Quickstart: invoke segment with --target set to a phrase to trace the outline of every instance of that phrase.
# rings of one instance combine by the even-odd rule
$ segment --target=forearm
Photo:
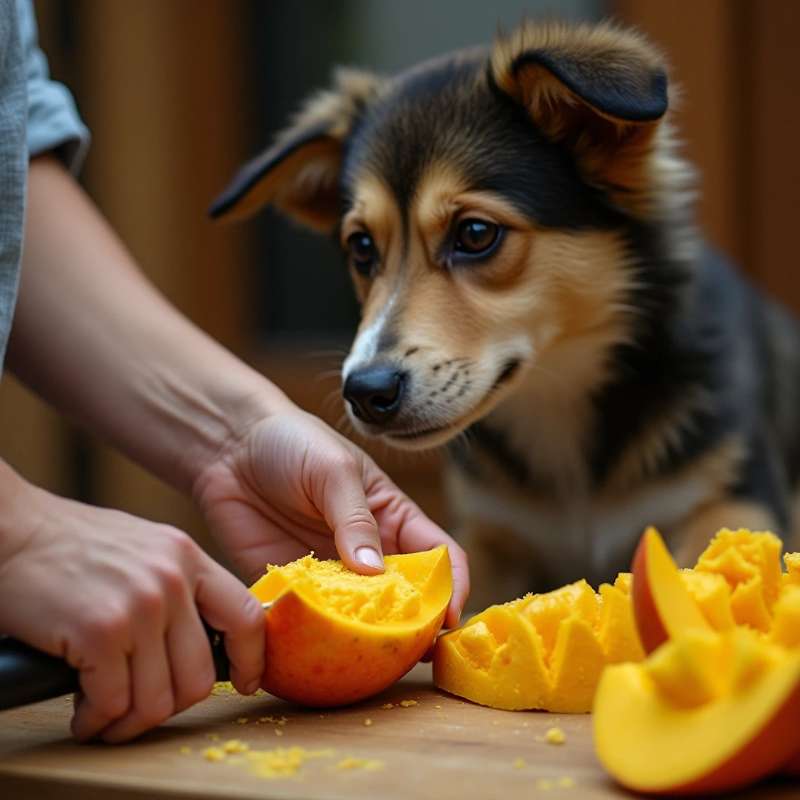
[[[11,370],[48,400],[177,487],[188,490],[199,469],[217,454],[222,444],[242,434],[247,422],[289,402],[280,391],[213,341],[173,308],[144,278],[121,243],[71,176],[52,158],[40,158],[31,163],[22,280],[8,357]]]

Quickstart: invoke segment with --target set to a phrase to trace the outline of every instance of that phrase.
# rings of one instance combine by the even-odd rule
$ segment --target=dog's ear
[[[380,89],[381,79],[368,73],[350,69],[339,69],[335,74],[333,88],[312,96],[290,125],[265,152],[244,165],[211,207],[209,213],[214,218],[243,219],[269,203],[301,223],[321,232],[329,232],[335,226],[339,211],[339,179],[344,143],[358,115]]]
[[[625,204],[636,204],[637,194],[646,192],[648,180],[648,163],[654,151],[658,129],[668,107],[666,71],[662,55],[639,35],[607,23],[594,26],[541,25],[527,24],[497,41],[491,54],[490,73],[496,86],[526,108],[538,129],[550,140],[562,143],[571,149],[584,177],[591,183],[604,187]]]

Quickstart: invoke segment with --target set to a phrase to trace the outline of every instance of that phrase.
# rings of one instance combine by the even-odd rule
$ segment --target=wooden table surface
[[[122,746],[78,745],[69,738],[68,725],[72,704],[65,698],[0,713],[0,798],[47,798],[92,800],[96,798],[279,798],[311,800],[374,798],[485,800],[543,797],[588,800],[631,797],[610,782],[593,757],[590,716],[494,711],[437,692],[431,685],[429,666],[418,666],[408,677],[377,698],[349,708],[323,712],[298,709],[267,695],[246,697],[230,694],[214,695],[135,742]],[[206,761],[202,751],[236,738],[258,751],[297,747],[324,753],[304,763],[292,777],[268,778],[255,775],[251,763],[241,756],[232,763]],[[762,800],[800,797],[797,783],[771,782],[735,796]],[[545,731],[556,725],[567,734],[564,745],[546,744]],[[348,762],[357,768],[342,769],[344,759],[363,759],[374,763]],[[286,717],[284,725],[258,719]],[[399,706],[401,700],[417,700],[416,705]]]

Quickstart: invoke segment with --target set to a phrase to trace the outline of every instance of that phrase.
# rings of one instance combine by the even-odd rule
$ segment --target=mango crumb
[[[259,751],[249,751],[246,756],[251,769],[256,776],[267,779],[281,778],[294,776],[308,760],[323,757],[329,757],[333,754],[332,750],[309,751],[301,747],[293,747],[289,748],[277,748],[273,750]]]
[[[439,704],[437,704],[433,707],[436,709],[442,709],[442,706]]]
[[[187,746],[181,746],[179,750],[180,754],[185,755],[190,755],[192,751],[191,747]]]
[[[220,736],[218,734],[214,733],[210,733],[206,735],[206,738],[211,741],[218,741],[220,740]]]
[[[274,731],[275,735],[279,737],[283,736],[284,735],[284,731],[279,728],[275,728]]]
[[[558,784],[559,788],[571,788],[575,786],[575,782],[573,778],[569,777],[562,777],[558,779]]]
[[[236,719],[236,723],[242,725],[247,724],[249,720],[247,717],[240,717]]]
[[[248,752],[250,746],[238,739],[232,739],[225,742],[222,747],[223,751],[227,754]]]
[[[551,790],[554,786],[554,782],[549,779],[541,779],[541,778],[536,781],[536,788],[540,790],[545,791]]]
[[[404,700],[400,701],[399,705],[405,708],[406,708],[418,705],[418,701],[412,699],[410,700]]]
[[[513,765],[514,769],[523,769],[526,765],[526,763],[524,759],[520,757],[519,757],[514,760]]]
[[[342,771],[353,770],[376,771],[382,769],[384,765],[382,761],[375,759],[368,759],[353,757],[347,757],[337,762],[336,769]]]
[[[226,754],[222,748],[216,747],[210,747],[203,750],[203,755],[206,760],[212,762],[219,762],[225,760]]]
[[[223,682],[215,682],[211,694],[214,695],[224,695],[237,694],[236,690],[230,681]]]
[[[384,710],[389,710],[393,708],[394,708],[394,704],[390,702],[383,704],[380,708]]]
[[[563,730],[557,727],[551,727],[546,731],[544,739],[548,743],[557,745],[564,744],[566,740],[566,736]]]
[[[365,718],[363,722],[364,726],[368,727],[373,725],[373,721],[371,718]]]

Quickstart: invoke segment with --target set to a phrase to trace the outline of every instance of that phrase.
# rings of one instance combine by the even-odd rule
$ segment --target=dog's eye
[[[377,261],[378,254],[373,239],[368,233],[362,232],[355,232],[348,237],[347,242],[348,249],[354,268],[362,275],[369,276],[372,272]]]
[[[494,245],[499,237],[500,229],[497,224],[475,218],[469,218],[461,221],[457,226],[455,240],[455,248],[456,252],[475,255],[484,253]]]

